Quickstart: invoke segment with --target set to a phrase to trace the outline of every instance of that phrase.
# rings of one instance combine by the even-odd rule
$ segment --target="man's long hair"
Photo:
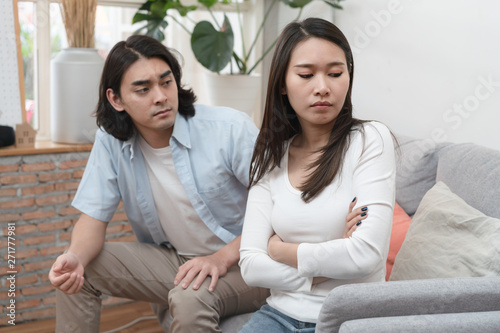
[[[97,125],[116,138],[125,141],[132,137],[135,131],[135,127],[131,118],[127,112],[118,112],[108,101],[106,93],[107,89],[112,89],[115,94],[120,97],[120,89],[123,77],[125,73],[130,67],[134,63],[141,58],[149,59],[154,58],[158,58],[164,60],[171,68],[178,89],[179,113],[186,117],[194,116],[195,113],[194,104],[196,97],[194,93],[191,89],[185,89],[181,84],[182,71],[179,62],[170,50],[156,39],[142,35],[133,35],[125,41],[120,41],[113,47],[106,59],[100,82],[99,93],[99,99],[95,113]]]

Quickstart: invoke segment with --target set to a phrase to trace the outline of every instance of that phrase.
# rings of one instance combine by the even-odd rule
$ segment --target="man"
[[[238,267],[240,236],[246,204],[249,169],[257,129],[248,116],[231,109],[194,105],[195,96],[191,89],[185,89],[181,84],[181,69],[177,60],[167,48],[154,39],[144,36],[134,36],[114,46],[107,58],[101,80],[96,117],[101,130],[97,133],[91,155],[72,205],[83,213],[73,229],[70,247],[67,252],[57,258],[49,274],[50,281],[57,289],[56,332],[99,332],[100,294],[122,297],[150,302],[163,328],[172,332],[220,332],[218,321],[221,317],[257,310],[268,294],[267,290],[248,287],[243,281]],[[105,243],[106,227],[121,200],[138,242],[126,243]],[[168,319],[169,312],[172,318],[171,325]]]

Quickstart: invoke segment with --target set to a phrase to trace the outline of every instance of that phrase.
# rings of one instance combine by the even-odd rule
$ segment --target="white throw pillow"
[[[389,281],[420,279],[458,277],[491,276],[500,275],[500,219],[489,217],[467,204],[463,199],[452,193],[445,183],[439,181],[427,192],[419,205],[408,230],[405,240],[396,258]]]

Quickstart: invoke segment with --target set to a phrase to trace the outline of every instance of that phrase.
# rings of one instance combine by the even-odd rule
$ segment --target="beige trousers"
[[[186,289],[174,285],[173,282],[179,266],[190,259],[177,254],[175,250],[160,246],[135,242],[125,243],[106,242],[102,252],[85,268],[85,282],[81,291],[73,295],[67,295],[57,290],[56,295],[56,333],[76,332],[81,333],[99,332],[101,304],[100,295],[109,295],[150,302],[164,331],[175,333],[196,333],[221,332],[218,321],[223,317],[255,311],[264,303],[270,292],[266,289],[247,286],[243,280],[238,266],[231,267],[225,276],[219,279],[216,288],[213,292],[208,291],[209,276],[198,290],[193,290],[191,286]]]

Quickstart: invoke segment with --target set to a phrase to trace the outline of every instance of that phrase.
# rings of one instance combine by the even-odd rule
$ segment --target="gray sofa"
[[[336,288],[328,295],[319,317],[317,332],[376,332],[454,332],[500,332],[500,152],[473,144],[434,143],[430,140],[421,140],[399,136],[401,153],[397,177],[396,200],[413,219],[402,247],[397,255],[390,282],[346,285]],[[445,210],[451,203],[447,200],[439,202],[438,184],[449,189],[456,196],[454,200],[464,200],[462,204],[474,218],[466,218],[464,223],[452,225],[460,216],[459,208],[454,208],[445,215],[433,215],[438,210]],[[443,234],[442,238],[433,239],[433,231]],[[467,247],[468,238],[472,242],[477,242],[473,249]],[[412,256],[411,251],[420,251],[425,255]],[[481,248],[482,254],[472,253],[476,248]],[[436,267],[431,266],[430,261],[437,263]],[[424,252],[429,247],[434,249],[429,252]],[[433,220],[433,216],[438,216],[440,220]],[[407,256],[407,261],[399,256]],[[479,260],[470,260],[482,256]],[[466,238],[472,233],[474,237]]]
[[[390,282],[343,285],[333,290],[328,296],[320,314],[316,332],[329,332],[427,332],[500,332],[500,224],[500,175],[500,152],[471,144],[436,143],[430,140],[422,140],[398,135],[400,146],[396,190],[396,201],[413,218],[404,243],[396,258]],[[481,245],[474,246],[491,250],[480,254],[486,257],[479,260],[472,260],[465,255],[475,250],[466,247],[468,230],[466,227],[445,225],[460,213],[446,212],[451,218],[444,218],[439,214],[436,228],[443,237],[434,239],[428,235],[434,234],[427,221],[432,221],[432,209],[422,207],[424,201],[445,209],[452,206],[446,201],[442,204],[435,198],[442,192],[433,192],[434,198],[429,193],[439,188],[437,183],[462,199],[476,215],[481,213],[492,218],[486,220],[490,228],[482,233],[473,229],[471,233]],[[224,333],[236,332],[251,315],[247,314],[225,319],[221,326]],[[432,252],[415,258],[410,255],[420,247],[423,252],[430,248]],[[466,225],[469,229],[480,218],[468,219]],[[481,262],[486,269],[474,267],[477,262]],[[464,230],[466,235],[458,236],[454,234]],[[455,244],[456,239],[464,239],[463,243]],[[465,261],[463,267],[455,263]],[[432,267],[432,261],[439,263]]]

